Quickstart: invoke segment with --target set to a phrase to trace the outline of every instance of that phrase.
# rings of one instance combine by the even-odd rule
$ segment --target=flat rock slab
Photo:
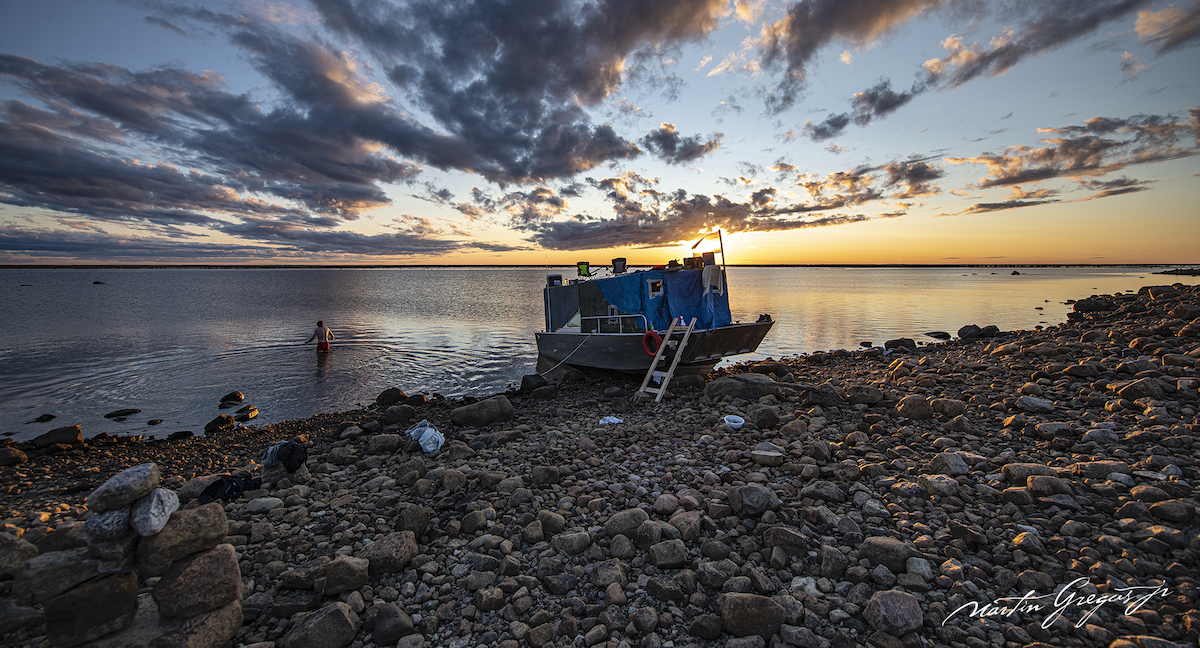
[[[132,467],[115,475],[90,494],[86,502],[88,509],[95,513],[100,513],[132,505],[138,499],[158,487],[161,477],[157,464],[148,463]]]

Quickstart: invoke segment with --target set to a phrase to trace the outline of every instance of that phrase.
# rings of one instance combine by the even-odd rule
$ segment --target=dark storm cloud
[[[405,88],[408,98],[431,115],[440,127],[470,146],[470,160],[453,166],[474,171],[497,183],[528,182],[569,177],[608,161],[636,157],[641,150],[607,125],[592,125],[583,107],[593,106],[611,95],[626,80],[625,67],[630,60],[643,60],[654,49],[699,40],[712,30],[727,3],[720,0],[607,0],[580,3],[563,0],[546,0],[533,7],[518,0],[446,3],[423,0],[394,5],[374,0],[313,0],[328,29],[357,39],[370,48],[393,82]]]
[[[706,142],[697,135],[681,137],[673,124],[663,123],[660,128],[650,132],[640,140],[645,147],[665,161],[671,164],[681,164],[695,160],[719,148],[723,137],[722,133],[713,133]]]
[[[1088,120],[1081,126],[1038,129],[1049,136],[1042,139],[1046,147],[1010,146],[1002,153],[985,153],[972,158],[947,158],[947,162],[979,164],[988,167],[988,175],[980,180],[979,187],[998,187],[1040,182],[1061,177],[1098,176],[1121,170],[1131,165],[1152,163],[1196,155],[1196,146],[1187,147],[1189,137],[1194,142],[1198,129],[1194,118],[1187,122],[1171,116],[1153,116],[1140,115],[1126,119],[1101,117]]]

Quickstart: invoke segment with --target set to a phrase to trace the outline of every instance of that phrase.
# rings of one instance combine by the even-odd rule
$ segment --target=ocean
[[[0,314],[4,342],[0,352],[0,433],[21,441],[63,425],[81,424],[86,438],[100,433],[163,436],[186,429],[198,433],[219,413],[218,398],[234,390],[242,391],[261,414],[250,424],[262,424],[364,406],[386,387],[454,396],[493,394],[519,384],[522,376],[534,372],[537,352],[533,333],[544,328],[542,289],[548,273],[574,277],[574,268],[486,267],[464,268],[410,267],[406,268],[176,268],[0,269],[5,305]],[[727,271],[734,320],[750,321],[767,312],[777,322],[757,353],[732,357],[727,363],[873,344],[901,336],[934,343],[926,332],[954,332],[965,324],[995,325],[1006,331],[1062,323],[1070,309],[1066,300],[1133,290],[1146,285],[1198,282],[1196,277],[1154,276],[1148,268],[1039,267],[987,268],[730,267]],[[320,319],[336,333],[332,354],[317,356],[314,343],[304,344]],[[105,413],[127,408],[142,410],[122,422],[104,418]],[[56,418],[43,424],[29,422],[48,413]]]

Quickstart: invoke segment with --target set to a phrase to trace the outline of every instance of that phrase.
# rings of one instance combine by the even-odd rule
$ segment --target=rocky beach
[[[222,419],[205,435],[165,440],[85,435],[70,424],[29,442],[0,441],[0,644],[8,646],[153,646],[291,648],[598,646],[619,647],[1077,646],[1162,648],[1197,645],[1200,634],[1200,487],[1196,461],[1200,453],[1200,287],[1177,284],[1077,300],[1067,323],[1040,330],[1006,331],[970,324],[947,342],[890,341],[882,348],[830,351],[736,366],[704,376],[677,377],[660,404],[637,394],[638,379],[570,371],[547,382],[531,376],[520,389],[490,398],[446,399],[407,386],[382,392],[371,408],[257,427]],[[445,437],[431,453],[404,433],[426,420]],[[280,442],[307,455],[295,469],[263,453]]]

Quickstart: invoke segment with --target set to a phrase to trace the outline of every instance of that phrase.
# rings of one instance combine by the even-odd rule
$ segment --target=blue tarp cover
[[[651,270],[594,280],[607,302],[625,313],[644,315],[652,327],[658,330],[665,330],[669,325],[670,318],[683,316],[685,323],[695,316],[698,329],[709,329],[731,324],[727,289],[722,295],[712,292],[705,294],[701,270],[681,270],[677,271]],[[656,295],[651,295],[651,284],[660,281],[664,289]]]

